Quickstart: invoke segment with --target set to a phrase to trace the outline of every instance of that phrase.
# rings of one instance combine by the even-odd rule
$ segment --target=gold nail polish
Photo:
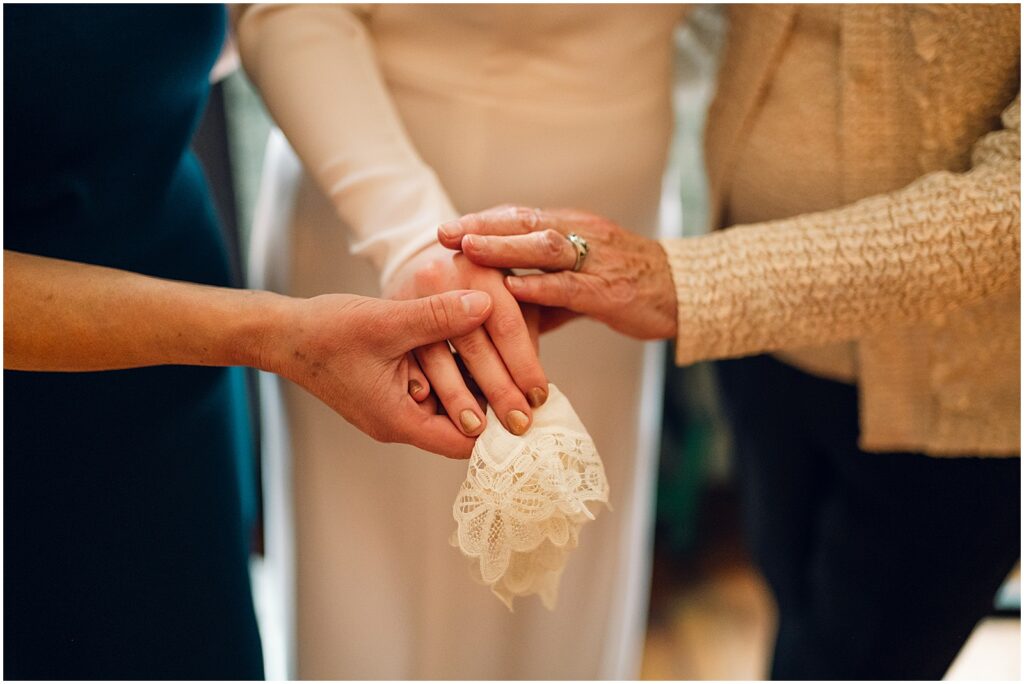
[[[518,410],[512,410],[507,415],[507,421],[510,431],[517,436],[524,434],[528,428],[529,424],[529,420],[526,415],[526,414]]]
[[[547,398],[547,391],[540,387],[535,387],[528,391],[527,396],[529,404],[533,408],[537,408],[544,404]]]
[[[408,385],[408,390],[410,394],[414,396],[419,394],[423,388],[422,384],[416,380],[411,380]]]
[[[473,433],[480,427],[481,422],[478,416],[473,411],[466,409],[460,413],[460,422],[465,433]]]

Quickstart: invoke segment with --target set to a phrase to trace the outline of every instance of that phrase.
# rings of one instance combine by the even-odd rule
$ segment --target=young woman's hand
[[[514,434],[524,434],[532,419],[531,409],[542,405],[547,397],[547,379],[538,357],[536,312],[525,311],[505,287],[503,271],[474,264],[468,259],[438,245],[426,249],[401,267],[390,282],[384,294],[399,299],[427,296],[455,289],[471,289],[488,292],[493,304],[493,311],[482,328],[451,338],[451,343],[482,393],[505,427]],[[447,412],[469,437],[477,435],[484,429],[486,418],[456,362],[446,341],[417,347],[414,354],[432,390]]]

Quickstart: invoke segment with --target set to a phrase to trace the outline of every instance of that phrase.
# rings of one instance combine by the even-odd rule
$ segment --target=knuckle
[[[525,327],[525,323],[520,316],[509,313],[505,314],[492,316],[489,327],[493,331],[495,335],[506,338],[515,336],[524,331]]]
[[[475,213],[468,216],[463,222],[469,233],[479,233],[484,232],[490,218],[486,213]]]
[[[563,272],[561,275],[562,289],[566,297],[571,299],[580,296],[582,289],[580,279],[575,277],[571,274]]]
[[[496,220],[500,221],[515,216],[516,205],[509,203],[504,203],[487,208],[481,211],[476,214],[491,220]]]
[[[487,351],[489,345],[483,335],[470,333],[471,334],[460,337],[453,341],[460,354],[466,357],[479,357]]]
[[[523,403],[523,398],[522,394],[518,388],[509,382],[503,382],[492,388],[488,394],[488,399],[497,406],[507,407],[512,406],[517,406]]]
[[[452,385],[446,384],[440,387],[435,385],[434,389],[436,394],[442,405],[449,409],[454,409],[462,398],[462,392],[456,387]]]
[[[619,306],[629,304],[635,301],[637,294],[637,289],[635,281],[631,278],[627,276],[618,276],[608,281],[607,292],[607,298],[611,304]]]
[[[539,213],[536,209],[524,207],[517,207],[515,210],[516,217],[520,223],[531,230],[535,228],[539,225],[540,219]]]
[[[601,241],[611,241],[615,238],[618,227],[616,224],[602,220],[593,222],[588,227],[588,231],[592,231]]]
[[[430,274],[425,270],[419,270],[414,273],[413,278],[413,284],[416,292],[420,292],[428,290],[432,284]]]
[[[544,253],[549,257],[556,258],[562,256],[567,242],[566,238],[553,229],[549,229],[540,234],[541,247]]]
[[[526,394],[531,388],[540,387],[547,387],[548,383],[545,373],[539,364],[531,361],[522,363],[515,374],[514,380],[521,395],[526,396]]]
[[[416,271],[413,276],[413,282],[417,292],[432,292],[437,290],[441,283],[442,274],[440,264],[436,262],[431,262]]]

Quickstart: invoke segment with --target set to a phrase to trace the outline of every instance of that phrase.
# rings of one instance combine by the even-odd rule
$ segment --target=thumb
[[[469,290],[459,290],[401,302],[393,321],[399,330],[399,343],[403,352],[432,343],[466,334],[483,324],[492,311],[491,297],[485,292]]]

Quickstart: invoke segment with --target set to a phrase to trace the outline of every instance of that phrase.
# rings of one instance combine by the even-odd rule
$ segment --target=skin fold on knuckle
[[[616,224],[603,219],[601,220],[588,220],[583,228],[588,236],[593,236],[594,242],[614,251],[619,251],[623,249],[623,237],[631,234],[621,228]]]
[[[497,315],[492,315],[488,323],[488,329],[496,338],[509,339],[518,338],[521,336],[525,337],[528,332],[524,321],[521,316],[511,312],[504,312]]]
[[[473,213],[465,216],[460,219],[460,223],[463,229],[466,234],[478,234],[485,233],[489,218],[486,213]]]
[[[566,248],[571,246],[568,241],[563,235],[552,229],[550,229],[538,234],[539,252],[542,260],[545,265],[558,266],[564,263],[568,254]]]
[[[616,275],[607,280],[603,289],[604,298],[610,309],[621,308],[637,302],[638,288],[636,280],[632,275]]]
[[[500,384],[492,388],[486,393],[489,400],[501,412],[508,409],[518,409],[529,415],[527,405],[521,391],[515,386],[506,382],[501,382]]]
[[[486,337],[475,332],[460,336],[452,339],[453,344],[465,360],[474,359],[478,358],[490,350],[490,346]]]
[[[522,207],[517,207],[515,210],[515,216],[519,223],[525,228],[531,231],[535,229],[540,224],[540,217],[538,211],[532,208]]]
[[[583,282],[581,277],[577,274],[562,271],[559,275],[559,285],[558,290],[561,302],[568,304],[572,304],[580,299],[583,293]]]
[[[462,401],[463,393],[457,386],[453,386],[446,383],[439,384],[435,383],[434,388],[435,393],[442,405],[448,408],[453,408],[459,406]]]

